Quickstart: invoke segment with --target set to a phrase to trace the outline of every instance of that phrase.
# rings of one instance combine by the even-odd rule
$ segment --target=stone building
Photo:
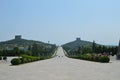
[[[77,39],[76,37],[76,41],[80,41],[82,39],[78,37]]]
[[[20,35],[16,35],[15,38],[17,40],[22,39],[22,36]]]

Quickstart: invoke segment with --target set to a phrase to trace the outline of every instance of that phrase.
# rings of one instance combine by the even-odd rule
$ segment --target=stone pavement
[[[102,63],[86,61],[73,59],[68,58],[64,56],[63,50],[60,46],[57,51],[57,56],[54,58],[46,60],[34,62],[32,63],[24,64],[16,66],[11,66],[10,62],[9,61],[7,62],[0,61],[0,80],[120,80],[120,61],[114,61],[116,60],[109,62],[111,63]]]

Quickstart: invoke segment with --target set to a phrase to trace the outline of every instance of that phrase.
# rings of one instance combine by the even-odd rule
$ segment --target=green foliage
[[[108,56],[100,56],[92,54],[82,54],[78,56],[71,56],[71,58],[73,58],[85,60],[98,62],[107,63],[111,60],[110,59]]]
[[[97,52],[96,51],[96,44],[94,40],[93,42],[92,49],[93,53]]]
[[[85,46],[83,47],[82,48],[82,54],[88,53],[92,53],[92,48],[89,46]]]
[[[41,59],[38,57],[25,55],[22,55],[23,63],[26,62],[24,63],[29,62],[31,62],[36,61]]]
[[[56,45],[45,43],[38,41],[29,40],[21,39],[14,39],[12,40],[7,41],[3,42],[0,42],[0,48],[3,48],[1,49],[0,50],[0,56],[19,56],[23,54],[34,56],[52,56],[54,53],[54,51],[56,47]],[[17,46],[17,47],[14,46],[18,45]],[[21,49],[22,46],[22,51]]]
[[[19,56],[20,55],[20,51],[18,47],[14,47],[13,52]]]
[[[20,58],[21,62],[21,64],[26,63],[29,61],[25,58]]]
[[[6,46],[9,47],[13,47],[14,49],[15,45],[21,46],[21,45],[26,47],[35,43],[41,45],[48,46],[52,44],[49,44],[38,41],[30,40],[22,39],[16,40],[18,39],[12,39],[12,40],[1,42],[0,43],[0,47],[4,48],[3,47],[5,48]],[[11,44],[13,45],[8,45]]]
[[[54,45],[51,47],[50,48],[44,48],[43,46],[41,49],[39,45],[36,44],[34,44],[35,46],[32,47],[32,48],[29,48],[29,51],[27,52],[28,55],[26,55],[26,53],[24,55],[20,55],[20,58],[19,59],[20,59],[21,63],[18,64],[24,64],[24,63],[34,62],[34,61],[38,61],[38,60],[44,60],[44,59],[48,59],[51,58],[54,53],[54,51],[56,50],[56,46]],[[12,61],[11,61],[11,64],[12,64]],[[31,53],[29,54],[29,52]],[[31,50],[31,49],[33,49]],[[38,54],[39,53],[39,55]],[[30,55],[30,54],[32,54]],[[36,49],[37,48],[37,49]],[[17,50],[16,50],[17,51]],[[16,65],[17,65],[17,64]]]
[[[25,54],[26,52],[27,51],[21,50],[16,51],[18,50],[2,50],[0,56],[20,56],[21,54]]]
[[[68,53],[70,53],[74,51],[77,51],[79,47],[92,46],[92,42],[81,40],[75,40],[75,41],[67,43],[67,44],[62,45],[63,49]]]
[[[22,55],[21,58],[15,58],[11,60],[11,64],[13,65],[17,65],[27,63],[36,61],[46,59],[46,57],[42,58],[40,57],[30,56],[26,55]],[[20,59],[20,63],[19,61]]]
[[[39,56],[39,54],[41,51],[43,47],[38,45],[39,44],[34,44],[33,43],[32,48],[31,52],[32,50],[32,55],[35,56]]]
[[[108,53],[112,55],[115,55],[117,53],[118,49],[118,47],[116,46],[102,46],[100,45],[96,47],[96,53],[105,53],[103,52]]]
[[[99,57],[99,62],[108,63],[110,60],[111,59],[107,56],[101,56],[103,57]]]
[[[81,40],[77,40],[63,45],[62,44],[63,49],[67,52],[68,56],[78,56],[80,54],[93,53],[97,54],[102,53],[110,54],[114,56],[117,52],[118,50],[117,51],[118,47],[116,46],[107,46],[96,44],[95,41],[91,42],[89,42]]]
[[[21,60],[19,58],[15,58],[11,60],[11,64],[13,65],[17,65],[21,64]]]
[[[53,55],[56,48],[56,46],[54,45],[52,45],[48,47],[42,46],[44,45],[33,44],[31,48],[29,47],[30,52],[31,51],[32,56],[41,56],[45,57],[46,56],[50,56],[51,55],[52,56]]]

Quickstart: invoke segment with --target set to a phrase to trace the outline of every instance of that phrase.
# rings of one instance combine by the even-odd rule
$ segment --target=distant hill
[[[36,41],[32,40],[22,39],[21,36],[17,37],[19,36],[15,36],[15,39],[10,40],[2,42],[0,42],[0,48],[4,49],[8,48],[6,49],[12,49],[17,46],[17,47],[26,49],[30,46],[34,44],[36,44],[47,47],[50,47],[54,44],[43,43],[45,42]]]
[[[81,40],[82,39],[78,38],[74,41],[70,42],[63,45],[61,46],[66,50],[70,50],[68,49],[72,50],[76,50],[80,47],[85,46],[92,46],[93,42]]]

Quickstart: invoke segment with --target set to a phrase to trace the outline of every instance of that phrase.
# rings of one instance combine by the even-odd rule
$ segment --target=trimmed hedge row
[[[105,63],[109,63],[110,59],[108,56],[98,56],[90,54],[81,54],[81,55],[74,57],[70,57],[73,58],[85,60],[92,61]]]
[[[11,64],[13,65],[17,65],[27,63],[37,61],[42,59],[38,57],[29,56],[27,55],[23,55],[23,56],[20,57],[22,58],[15,58],[11,60]]]
[[[21,62],[20,58],[15,58],[11,60],[11,64],[13,65],[17,65],[21,64]]]

